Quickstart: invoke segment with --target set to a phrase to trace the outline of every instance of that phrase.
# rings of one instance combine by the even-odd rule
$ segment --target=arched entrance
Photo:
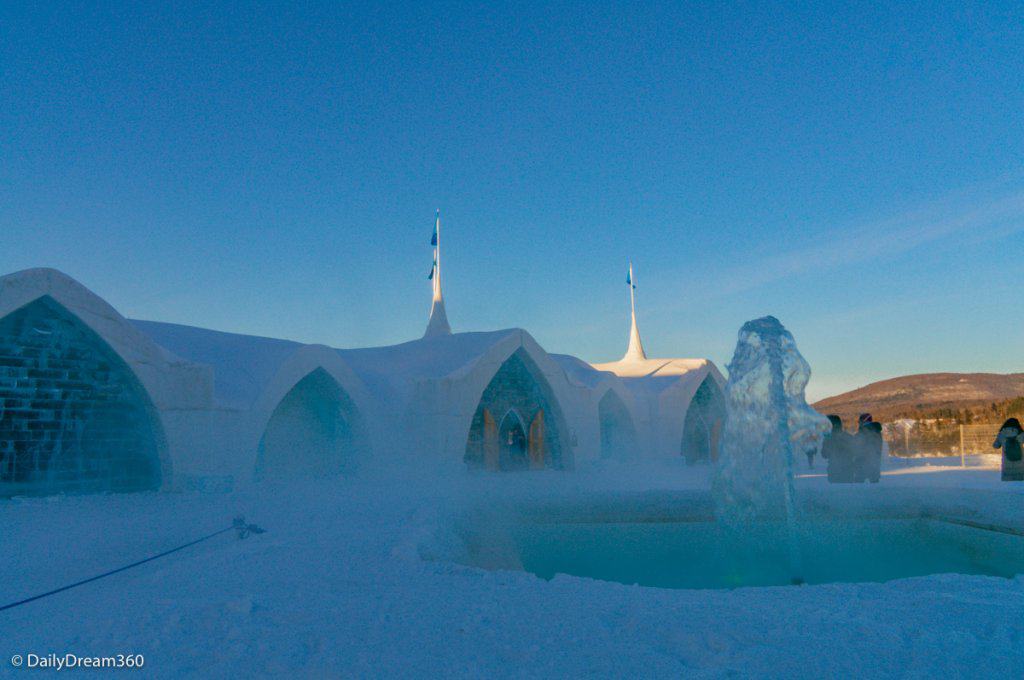
[[[522,470],[528,469],[530,462],[530,458],[528,454],[528,446],[526,428],[520,415],[512,408],[507,413],[503,419],[498,431],[499,453],[499,469],[507,471]]]
[[[558,424],[560,420],[557,402],[538,368],[521,347],[503,363],[484,390],[470,426],[464,459],[470,467],[497,470],[518,470],[562,467],[562,439]],[[494,414],[500,414],[501,420],[496,422]]]
[[[635,425],[623,401],[613,390],[609,389],[600,400],[598,408],[600,431],[600,454],[603,459],[625,459],[633,455],[637,447]]]
[[[688,464],[707,463],[717,460],[719,439],[725,412],[724,396],[712,376],[708,374],[702,382],[690,403],[685,420],[681,448],[681,453]]]
[[[160,451],[162,436],[155,409],[142,385],[123,359],[98,335],[52,298],[44,296],[0,319],[0,497],[26,494],[41,495],[65,492],[125,492],[159,488],[161,482]]]
[[[269,418],[259,444],[256,469],[257,479],[273,479],[326,478],[351,470],[364,444],[359,413],[350,397],[335,379],[321,367],[301,379],[282,399]]]

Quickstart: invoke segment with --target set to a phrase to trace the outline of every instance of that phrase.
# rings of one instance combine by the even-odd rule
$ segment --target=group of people
[[[821,448],[821,457],[827,460],[827,476],[830,483],[861,483],[865,481],[876,483],[880,480],[883,447],[882,426],[875,422],[869,413],[859,415],[857,434],[845,433],[842,420],[837,414],[827,416],[832,425],[832,430],[826,436]],[[1001,480],[1006,481],[1024,481],[1024,429],[1017,418],[1009,418],[1002,426],[993,444],[993,448],[1002,449]],[[813,467],[813,457],[815,452],[812,448],[807,453],[809,465]]]
[[[821,457],[827,460],[827,475],[829,483],[862,483],[866,481],[876,483],[880,481],[883,447],[882,428],[880,423],[874,422],[871,414],[865,413],[859,416],[856,435],[845,432],[842,420],[837,414],[827,416],[832,425],[832,431],[827,433],[821,448]]]

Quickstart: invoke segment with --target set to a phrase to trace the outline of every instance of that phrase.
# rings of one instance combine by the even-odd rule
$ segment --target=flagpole
[[[441,288],[440,264],[441,260],[440,251],[440,244],[441,240],[440,233],[440,228],[439,209],[436,210],[436,221],[435,225],[437,233],[437,243],[436,247],[437,267],[436,277],[437,279],[436,283],[438,294],[440,294]]]
[[[451,335],[451,328],[447,319],[441,285],[440,270],[440,209],[437,209],[435,216],[435,227],[431,242],[433,249],[433,265],[431,271],[431,277],[433,285],[431,311],[424,337],[430,337],[440,335]]]
[[[626,353],[622,359],[633,361],[646,359],[646,355],[644,351],[637,324],[635,300],[635,291],[636,287],[633,273],[632,262],[630,262],[627,279],[630,289],[631,319],[629,342]]]
[[[635,280],[632,268],[632,264],[630,261],[629,268],[630,287],[631,303],[631,316],[633,321],[635,322],[636,315],[635,314]]]

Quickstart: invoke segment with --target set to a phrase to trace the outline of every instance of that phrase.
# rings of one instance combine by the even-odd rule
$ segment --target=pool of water
[[[679,589],[788,585],[795,583],[873,582],[943,573],[975,574],[1008,577],[1024,572],[1024,535],[997,528],[981,528],[947,520],[915,518],[911,519],[861,519],[803,522],[791,542],[783,525],[769,523],[759,524],[742,531],[730,531],[711,521],[527,523],[476,529],[463,534],[468,563],[487,568],[519,568],[547,579],[559,573],[629,584]]]

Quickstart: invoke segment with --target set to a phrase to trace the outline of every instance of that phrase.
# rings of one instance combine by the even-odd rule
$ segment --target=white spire
[[[440,218],[438,209],[436,214],[435,227],[432,242],[434,249],[434,259],[431,274],[432,288],[433,292],[431,309],[427,327],[423,337],[431,337],[439,335],[451,335],[451,330],[446,314],[442,292],[440,258]]]
[[[635,279],[633,273],[632,264],[630,261],[627,282],[630,287],[631,313],[631,327],[628,347],[626,353],[623,358],[623,361],[629,361],[646,360],[646,356],[640,336],[637,323],[635,299]]]

